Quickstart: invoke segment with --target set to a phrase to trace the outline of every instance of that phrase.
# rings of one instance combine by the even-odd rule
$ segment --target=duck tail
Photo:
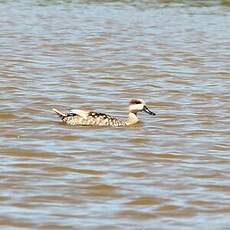
[[[64,119],[66,116],[66,114],[61,112],[58,110],[54,108],[51,109],[62,119]]]

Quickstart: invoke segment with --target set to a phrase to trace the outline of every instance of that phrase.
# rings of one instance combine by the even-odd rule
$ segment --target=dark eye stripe
[[[142,104],[142,102],[138,100],[132,100],[131,99],[130,104]]]

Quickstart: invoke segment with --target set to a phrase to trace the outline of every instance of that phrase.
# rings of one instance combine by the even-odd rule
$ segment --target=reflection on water
[[[229,12],[228,1],[45,1],[22,1],[0,1],[0,87],[1,91],[0,126],[1,185],[0,190],[0,226],[5,229],[157,229],[206,229],[208,222],[211,229],[226,229],[230,228],[229,213],[229,149],[229,98]],[[127,105],[130,98],[144,98],[151,109],[158,114],[155,118],[140,113],[143,122],[131,128],[100,128],[68,127],[60,123],[51,110],[52,106],[64,110],[75,108],[93,109],[122,117],[127,116]]]

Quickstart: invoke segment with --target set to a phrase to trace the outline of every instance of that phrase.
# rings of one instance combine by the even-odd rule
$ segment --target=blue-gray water
[[[18,229],[151,229],[175,230],[206,229],[217,230],[230,229],[230,160],[229,156],[230,150],[230,93],[230,64],[230,17],[228,1],[106,1],[22,1],[0,1],[0,145],[0,228],[5,230]],[[132,98],[142,98],[158,116],[154,117],[139,113],[142,122],[138,126],[127,128],[87,128],[69,127],[62,124],[51,110],[53,106],[63,111],[74,108],[83,108],[95,110],[126,118],[128,101]]]

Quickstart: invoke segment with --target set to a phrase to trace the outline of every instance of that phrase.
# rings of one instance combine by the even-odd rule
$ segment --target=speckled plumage
[[[140,99],[134,99],[130,101],[129,106],[129,113],[128,120],[125,121],[111,116],[103,113],[93,112],[95,111],[77,110],[71,110],[71,111],[67,113],[63,113],[57,110],[58,109],[53,109],[58,115],[62,120],[65,123],[69,125],[82,126],[111,126],[115,127],[122,126],[127,126],[135,124],[140,121],[137,117],[137,112],[140,111],[145,111],[151,115],[155,115],[154,113],[149,110],[146,106],[144,101]]]
[[[93,112],[89,112],[87,118],[85,118],[73,113],[69,114],[66,114],[68,115],[62,118],[64,119],[62,119],[66,124],[70,125],[74,125],[91,126],[125,126],[125,122],[118,119],[102,113]]]

